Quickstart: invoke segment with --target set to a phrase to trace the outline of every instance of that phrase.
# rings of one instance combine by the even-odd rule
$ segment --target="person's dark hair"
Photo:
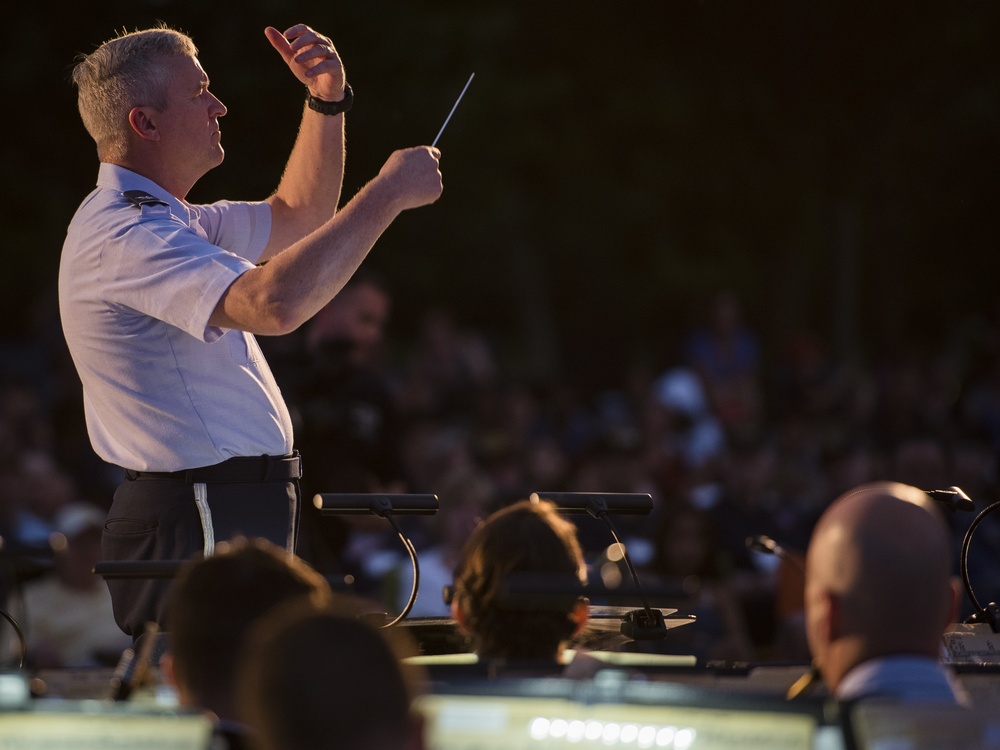
[[[301,598],[318,603],[328,603],[332,595],[326,580],[304,562],[264,540],[240,540],[219,545],[215,556],[191,563],[182,570],[172,591],[167,625],[176,678],[200,706],[221,713],[228,713],[234,694],[234,675],[247,634],[253,625],[276,606]]]
[[[586,568],[575,527],[557,514],[555,506],[547,502],[520,501],[496,512],[479,525],[464,545],[454,576],[454,597],[477,652],[481,657],[530,660],[550,660],[557,656],[560,645],[571,638],[579,625],[573,614],[580,600],[574,595],[549,597],[544,607],[504,600],[508,585],[518,574],[547,574],[553,583],[564,582],[567,588],[576,587],[586,582]]]
[[[254,746],[261,750],[323,750],[334,746],[343,750],[385,750],[407,746],[414,731],[420,731],[419,721],[411,712],[411,704],[419,688],[420,668],[404,665],[402,660],[416,651],[400,630],[379,630],[338,607],[318,607],[309,602],[298,602],[269,614],[252,630],[238,676],[238,701],[240,717],[253,730]]]

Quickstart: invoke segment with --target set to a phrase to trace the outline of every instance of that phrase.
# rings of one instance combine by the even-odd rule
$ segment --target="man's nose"
[[[228,111],[227,108],[222,101],[213,95],[215,105],[212,110],[217,112],[216,116],[220,117],[225,115]]]

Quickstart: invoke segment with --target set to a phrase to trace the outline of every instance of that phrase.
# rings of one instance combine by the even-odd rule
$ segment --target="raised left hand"
[[[266,27],[265,34],[272,46],[277,50],[293,73],[309,90],[310,94],[320,99],[328,101],[337,101],[343,98],[345,76],[343,64],[331,40],[304,24],[296,24],[283,33],[272,27]]]

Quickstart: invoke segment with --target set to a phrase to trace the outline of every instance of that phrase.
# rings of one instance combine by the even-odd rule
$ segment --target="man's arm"
[[[340,198],[344,168],[344,115],[325,115],[305,107],[299,132],[276,192],[267,199],[272,211],[272,228],[268,243],[260,260],[267,260],[324,224],[336,211]],[[296,77],[306,86],[310,94],[325,101],[340,101],[344,98],[345,77],[343,65],[330,39],[299,23],[282,33],[272,27],[265,28],[265,35]]]
[[[435,202],[443,190],[438,164],[440,152],[429,146],[393,152],[375,178],[320,228],[273,257],[267,264],[250,269],[237,278],[221,298],[209,321],[212,326],[239,329],[262,335],[284,334],[297,328],[330,301],[356,270],[381,234],[401,211]]]

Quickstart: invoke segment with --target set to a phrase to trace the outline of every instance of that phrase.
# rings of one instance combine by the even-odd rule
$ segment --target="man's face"
[[[390,311],[390,299],[378,286],[363,283],[346,289],[315,317],[310,335],[311,345],[318,346],[329,340],[349,340],[353,345],[351,352],[351,362],[356,365],[370,364],[382,340],[385,327]]]
[[[356,364],[365,364],[371,361],[382,340],[385,326],[389,313],[389,299],[385,294],[375,287],[368,285],[362,285],[354,290],[344,312],[345,335],[355,343],[353,358]]]
[[[224,153],[221,143],[219,118],[227,113],[226,106],[208,90],[209,79],[196,57],[188,56],[172,56],[163,63],[170,72],[170,81],[166,108],[158,113],[155,121],[161,142],[172,156],[176,167],[194,173],[196,179],[223,161]]]

